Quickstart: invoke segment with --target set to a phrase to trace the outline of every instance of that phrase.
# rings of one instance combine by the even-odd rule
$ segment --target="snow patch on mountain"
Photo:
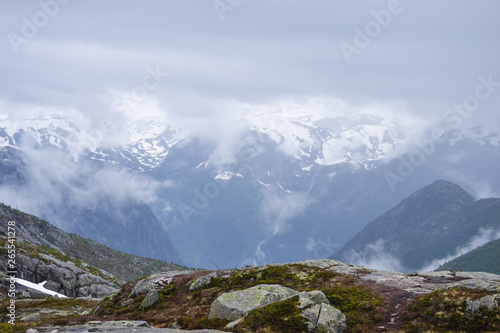
[[[243,175],[239,173],[235,173],[228,171],[220,171],[215,177],[216,180],[220,180],[227,181],[233,178],[234,177],[244,178],[244,176]]]

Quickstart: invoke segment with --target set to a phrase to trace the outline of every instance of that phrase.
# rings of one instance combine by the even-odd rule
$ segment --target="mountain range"
[[[391,263],[392,267],[399,271],[407,271],[416,270],[429,271],[437,268],[447,260],[469,251],[480,245],[500,237],[500,199],[492,198],[476,200],[459,186],[448,181],[439,180],[415,192],[390,210],[375,219],[353,238],[333,257],[343,261],[375,267]],[[488,272],[495,263],[489,262],[490,268],[482,267]]]
[[[408,125],[369,113],[358,112],[349,116],[305,110],[284,110],[277,112],[250,112],[242,117],[242,129],[222,131],[220,140],[193,133],[164,119],[150,118],[103,126],[90,124],[81,118],[58,115],[39,115],[16,122],[6,119],[0,120],[0,200],[51,221],[59,227],[126,252],[196,267],[233,267],[329,257],[337,252],[372,220],[381,215],[413,192],[437,179],[448,178],[481,198],[500,192],[500,183],[494,166],[500,161],[497,129],[476,128],[465,130],[451,129],[444,131],[444,143],[435,143],[432,153],[423,155],[425,160],[415,164],[415,139]],[[109,128],[120,131],[115,136],[107,132]],[[420,137],[428,136],[425,130]]]
[[[16,241],[15,253],[17,260],[16,269],[20,277],[36,283],[49,280],[48,268],[30,264],[30,259],[38,259],[44,255],[50,255],[63,261],[79,262],[79,266],[93,267],[93,272],[98,272],[103,277],[116,283],[124,283],[152,273],[186,269],[186,267],[154,259],[140,257],[120,252],[89,239],[83,238],[75,234],[68,233],[35,216],[27,214],[0,203],[0,234],[2,246],[0,249],[2,258],[7,259],[7,235],[14,235],[8,233],[7,226],[11,225],[16,230],[14,234]],[[7,268],[8,260],[3,260],[4,272],[10,271]],[[54,274],[59,278],[64,278],[64,274]],[[50,268],[58,268],[52,262]],[[27,257],[23,261],[22,255]],[[59,282],[57,278],[52,282]]]

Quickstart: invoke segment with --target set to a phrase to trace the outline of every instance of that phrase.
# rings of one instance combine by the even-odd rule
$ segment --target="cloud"
[[[294,218],[299,216],[315,201],[305,193],[298,192],[294,193],[287,193],[272,187],[263,189],[263,197],[260,206],[260,212],[262,227],[266,235],[264,239],[258,243],[252,256],[243,259],[243,264],[263,265],[268,263],[268,255],[264,248],[265,244],[273,239],[277,235],[289,231],[291,227],[290,221]]]
[[[286,6],[277,2],[258,0],[235,7],[222,23],[212,4],[206,1],[176,2],[153,1],[147,6],[131,1],[111,1],[104,4],[93,1],[75,2],[62,6],[57,14],[16,54],[6,38],[0,46],[3,56],[0,62],[0,112],[13,118],[46,109],[81,113],[96,130],[107,117],[113,120],[114,130],[104,135],[102,140],[108,147],[124,141],[124,119],[154,115],[167,117],[190,133],[213,142],[216,147],[211,159],[222,165],[234,162],[234,152],[247,143],[239,135],[247,125],[241,116],[249,109],[278,110],[282,107],[303,107],[307,112],[344,113],[369,112],[399,122],[412,131],[401,147],[405,152],[424,126],[432,126],[454,102],[460,102],[475,89],[477,76],[492,73],[500,54],[500,47],[492,42],[499,23],[493,9],[500,7],[495,1],[478,4],[461,1],[402,3],[403,11],[390,22],[350,64],[346,62],[339,47],[341,42],[354,43],[355,27],[363,28],[373,18],[371,13],[387,9],[387,0],[361,3],[289,0]],[[0,33],[22,33],[23,17],[30,18],[41,9],[38,4],[0,3]],[[149,66],[171,74],[135,106],[120,114],[113,104],[143,84]],[[491,123],[499,118],[494,108],[500,94],[496,94],[481,106],[481,111],[468,118],[467,125],[474,122]],[[280,148],[287,153],[297,149],[296,141],[287,140]],[[85,17],[94,18],[90,27]],[[443,20],[443,12],[453,12]],[[457,40],[452,44],[442,41]],[[258,17],[259,27],[254,24]]]
[[[353,264],[368,267],[368,268],[399,272],[405,272],[406,268],[402,265],[398,259],[385,248],[385,243],[383,239],[378,239],[377,241],[366,245],[362,251],[351,250],[346,255],[346,261]]]
[[[41,216],[50,216],[51,210],[58,207],[85,209],[93,209],[100,206],[104,197],[118,204],[123,203],[132,198],[147,203],[152,203],[158,201],[158,194],[160,190],[174,186],[171,181],[154,181],[141,175],[122,169],[110,167],[99,167],[84,159],[75,164],[67,151],[53,148],[40,149],[35,142],[25,139],[21,146],[22,158],[18,163],[18,170],[25,178],[24,182],[12,184],[7,182],[0,187],[0,201],[7,203],[29,213]]]
[[[457,247],[453,253],[441,258],[433,260],[432,262],[419,270],[419,271],[426,272],[434,271],[435,270],[447,262],[467,253],[489,242],[500,238],[500,229],[488,228],[481,228],[477,234],[463,247]]]
[[[489,1],[479,4],[461,1],[402,3],[403,11],[390,22],[350,64],[346,62],[339,47],[342,42],[353,43],[357,27],[362,28],[373,18],[370,12],[387,9],[387,1],[373,1],[365,3],[310,1],[289,1],[286,6],[278,2],[256,1],[238,6],[221,22],[212,4],[201,0],[184,3],[153,1],[147,6],[131,1],[121,1],[72,3],[61,7],[59,13],[15,54],[6,38],[0,46],[2,52],[0,90],[2,99],[56,107],[72,107],[94,117],[103,110],[99,100],[108,89],[126,90],[141,82],[146,66],[158,66],[172,74],[171,79],[151,94],[162,105],[165,100],[178,100],[198,96],[211,100],[231,99],[255,104],[284,96],[336,95],[351,103],[373,103],[395,100],[404,101],[414,116],[427,117],[443,112],[448,106],[466,96],[474,87],[476,76],[494,72],[500,49],[493,41],[499,24],[495,12],[500,6],[497,2]],[[31,18],[40,8],[37,4],[1,3],[0,8],[0,32],[5,36],[10,33],[22,34],[23,17]],[[490,103],[481,113],[491,118],[495,103]],[[86,17],[93,17],[93,22],[89,27]],[[260,21],[257,28],[254,23],[257,17]]]
[[[473,196],[477,199],[492,198],[496,198],[500,197],[500,193],[497,192],[492,188],[491,181],[478,179],[475,174],[453,169],[446,168],[445,170],[443,167],[443,171],[447,176],[450,179],[454,182],[463,184],[473,190]]]

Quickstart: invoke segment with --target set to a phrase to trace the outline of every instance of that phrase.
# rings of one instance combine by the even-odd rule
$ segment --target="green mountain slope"
[[[117,251],[91,240],[80,237],[74,234],[67,233],[45,221],[37,217],[22,212],[0,203],[0,234],[7,235],[7,226],[9,221],[15,221],[16,235],[18,240],[23,239],[34,245],[46,250],[52,249],[72,257],[109,272],[119,279],[125,281],[131,281],[140,277],[157,272],[176,270],[185,270],[186,267],[154,259],[145,258],[132,255]]]
[[[357,235],[346,244],[333,258],[346,262],[366,264],[378,260],[382,257],[395,262],[407,270],[419,270],[433,261],[454,253],[457,248],[465,246],[473,236],[478,234],[481,228],[500,228],[500,199],[484,199],[475,201],[474,198],[457,185],[447,181],[439,180],[430,185],[425,187],[411,195],[396,206],[370,223]]]
[[[439,267],[438,270],[445,270],[478,272],[480,271],[492,273],[496,274],[500,274],[500,239],[491,241],[476,249],[452,260]]]

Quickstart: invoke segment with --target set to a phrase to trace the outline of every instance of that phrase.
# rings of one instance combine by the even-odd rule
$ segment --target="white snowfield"
[[[46,281],[37,284],[18,278],[16,278],[16,282],[27,287],[41,292],[52,296],[57,296],[60,298],[68,298],[67,296],[45,288],[44,285],[48,282]]]

